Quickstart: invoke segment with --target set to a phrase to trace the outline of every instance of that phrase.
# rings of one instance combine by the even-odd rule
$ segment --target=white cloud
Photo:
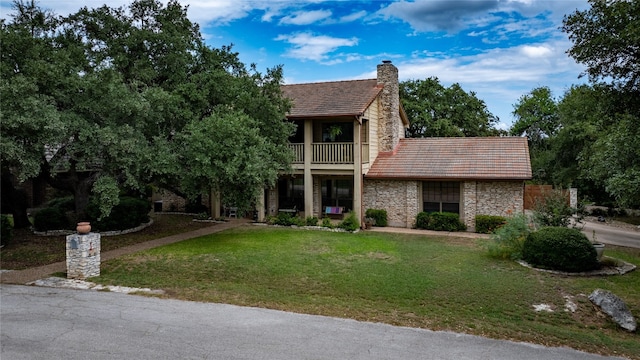
[[[342,17],[338,20],[340,23],[347,23],[352,22],[365,17],[367,14],[367,12],[363,10],[362,11],[358,11],[348,15],[346,15]]]
[[[435,75],[445,87],[458,82],[466,92],[474,91],[480,99],[484,100],[491,112],[500,118],[501,128],[508,128],[513,120],[511,113],[519,97],[539,86],[549,86],[555,95],[562,95],[571,84],[583,83],[585,79],[578,79],[578,75],[585,69],[566,56],[565,51],[571,44],[566,40],[552,40],[548,42],[516,46],[504,49],[497,48],[482,52],[475,55],[454,57],[447,56],[441,53],[430,52],[416,53],[408,60],[393,62],[399,69],[400,80],[425,79]],[[373,70],[357,77],[364,78],[372,78],[376,76]]]
[[[521,47],[521,52],[526,56],[532,58],[545,58],[551,55],[552,55],[552,49],[544,45],[540,46],[533,46],[525,45]]]
[[[302,25],[307,25],[315,23],[329,18],[332,16],[332,12],[328,10],[315,10],[311,11],[299,11],[295,12],[290,15],[281,18],[280,22],[281,24]]]
[[[310,60],[327,64],[334,64],[342,61],[334,59],[329,60],[329,54],[342,47],[350,47],[358,44],[358,38],[338,38],[322,35],[315,35],[308,32],[289,35],[280,35],[274,40],[281,41],[285,41],[294,46],[286,52],[285,56],[291,57],[301,60]]]

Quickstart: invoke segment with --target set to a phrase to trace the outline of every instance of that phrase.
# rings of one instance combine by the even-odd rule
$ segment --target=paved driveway
[[[582,232],[586,235],[589,240],[592,240],[594,230],[598,241],[606,244],[636,248],[640,248],[640,231],[629,230],[629,229],[618,228],[604,224],[595,222],[585,222]]]
[[[152,298],[118,293],[13,285],[0,285],[1,358],[5,360],[38,359],[153,359],[283,359],[448,359],[593,360],[606,358],[565,348],[547,348],[542,346],[495,340],[447,332],[437,332],[350,320],[290,313],[263,309]]]

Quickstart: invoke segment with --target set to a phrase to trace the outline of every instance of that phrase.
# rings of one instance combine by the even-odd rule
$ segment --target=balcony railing
[[[354,148],[353,143],[312,143],[312,163],[317,164],[353,164],[354,160]],[[294,152],[294,163],[304,163],[304,144],[300,143],[289,144]],[[369,144],[362,144],[362,162],[365,163],[369,161]]]
[[[294,158],[293,163],[304,163],[304,144],[302,143],[290,143],[289,145],[293,151],[294,153]]]

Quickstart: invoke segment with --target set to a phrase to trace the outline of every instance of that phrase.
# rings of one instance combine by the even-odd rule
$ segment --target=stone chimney
[[[402,125],[399,113],[400,106],[399,101],[399,90],[398,69],[392,64],[390,60],[385,60],[377,66],[377,78],[378,84],[384,86],[381,95],[381,104],[380,121],[378,127],[378,132],[379,150],[382,152],[389,152],[393,151],[399,142],[401,129]]]

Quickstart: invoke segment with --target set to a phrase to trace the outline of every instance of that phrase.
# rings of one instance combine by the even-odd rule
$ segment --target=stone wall
[[[524,183],[521,181],[478,181],[476,184],[476,195],[477,199],[476,210],[476,215],[485,215],[510,216],[523,213],[524,209]]]
[[[387,211],[388,219],[388,225],[392,227],[413,227],[419,210],[418,181],[372,180],[365,179],[363,186],[363,206],[365,211],[370,208],[377,209],[383,209]]]
[[[101,237],[99,233],[89,233],[87,234],[72,234],[67,236],[66,241],[66,252],[67,278],[72,279],[79,279],[83,280],[92,277],[100,276],[100,267],[101,259],[100,252],[101,246],[100,239]]]
[[[162,204],[162,212],[180,212],[185,211],[186,203],[186,199],[168,190],[161,188],[156,189],[152,196],[152,201],[155,203],[161,200]]]
[[[475,181],[466,181],[462,183],[461,212],[461,220],[467,227],[467,231],[471,232],[475,232],[475,218],[477,210],[477,187]]]
[[[524,187],[522,181],[467,181],[462,183],[461,212],[461,221],[467,225],[467,230],[471,232],[475,231],[475,215],[485,215],[511,216],[523,212],[524,200],[523,195]],[[365,211],[370,208],[387,210],[389,226],[396,227],[414,227],[417,214],[422,210],[419,181],[387,180],[377,180],[365,179],[363,190],[363,204]]]
[[[379,84],[383,84],[384,86],[380,96],[380,106],[378,130],[379,152],[389,152],[394,150],[395,146],[399,143],[400,135],[400,128],[397,124],[401,123],[399,112],[400,107],[399,92],[398,69],[388,60],[377,66],[377,79]]]

